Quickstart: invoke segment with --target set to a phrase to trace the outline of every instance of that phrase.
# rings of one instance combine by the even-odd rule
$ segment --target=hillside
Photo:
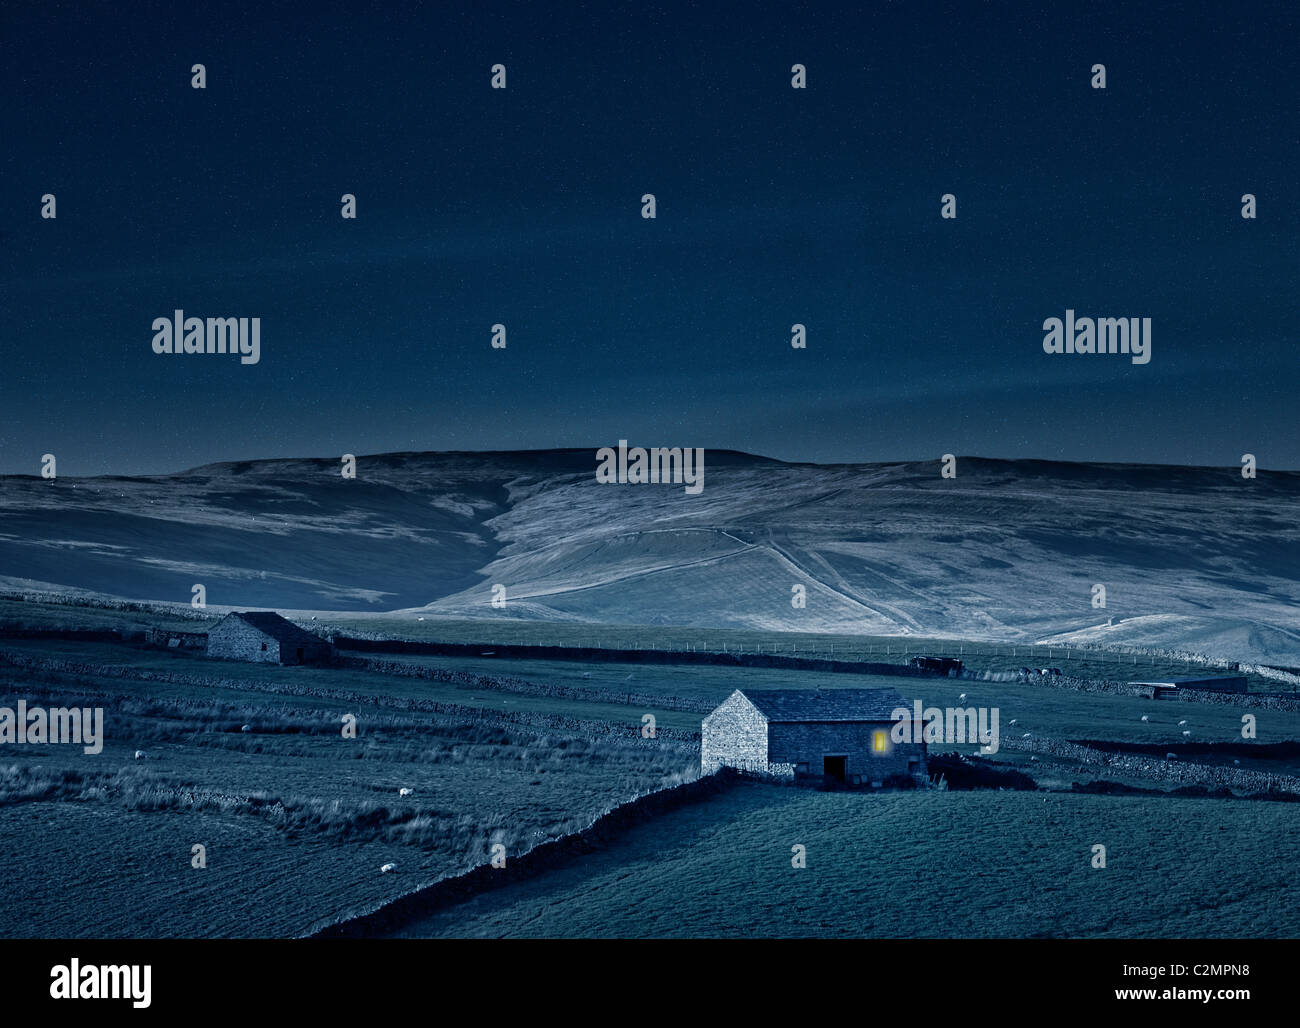
[[[1295,521],[1300,473],[1264,471],[1248,482],[1234,469],[960,459],[957,479],[941,479],[938,462],[847,465],[791,464],[733,452],[708,451],[704,492],[688,496],[680,485],[603,485],[595,481],[594,449],[503,453],[408,453],[359,458],[357,480],[343,480],[335,459],[269,460],[210,465],[171,476],[42,480],[25,476],[0,477],[0,571],[6,583],[100,592],[128,598],[188,602],[192,583],[204,583],[209,604],[308,610],[410,610],[418,614],[977,638],[1172,645],[1228,657],[1300,665],[1300,528]],[[505,611],[490,606],[492,583],[508,589]],[[1105,611],[1090,606],[1094,582],[1108,589]],[[807,608],[791,607],[791,586],[807,586]]]

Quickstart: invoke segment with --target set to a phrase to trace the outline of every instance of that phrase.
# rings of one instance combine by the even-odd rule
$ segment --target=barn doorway
[[[303,663],[304,655],[304,650],[301,646],[296,649],[296,663],[301,664]]]
[[[832,756],[828,755],[824,757],[824,776],[828,779],[844,783],[846,779],[846,755],[840,755]]]

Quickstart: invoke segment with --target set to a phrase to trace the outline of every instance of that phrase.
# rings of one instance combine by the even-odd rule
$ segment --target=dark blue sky
[[[955,454],[1232,465],[1248,450],[1266,467],[1300,467],[1297,346],[1300,133],[1297,5],[1045,6],[872,4],[845,14],[801,4],[467,5],[468,12],[388,4],[251,8],[228,16],[182,4],[68,5],[37,3],[0,12],[3,372],[0,382],[0,472],[37,473],[41,453],[56,453],[60,475],[163,472],[223,459],[419,450],[646,444],[737,448],[797,460],[886,460]],[[226,356],[155,356],[150,323],[179,307],[196,316],[260,316],[262,362],[249,368]],[[1153,360],[1043,354],[1041,323],[1070,307],[1085,315],[1152,318]],[[808,325],[808,350],[789,347],[792,323]],[[339,217],[342,193],[358,196],[358,220]],[[490,66],[507,65],[508,89],[489,89]],[[957,195],[958,219],[940,220],[940,196]],[[790,89],[790,66],[807,65],[808,89]],[[40,196],[57,195],[58,219],[40,219]],[[507,324],[507,350],[489,348],[494,322]],[[658,220],[639,217],[644,192],[657,195]],[[1258,220],[1240,218],[1244,192],[1258,196]],[[207,90],[189,88],[193,63],[207,65]],[[1107,89],[1089,88],[1091,65],[1107,65]]]

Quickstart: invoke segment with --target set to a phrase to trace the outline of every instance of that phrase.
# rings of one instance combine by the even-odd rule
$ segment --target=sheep
[[[414,789],[409,787],[400,787],[399,790],[399,796],[404,797],[410,796],[414,794]]]
[[[396,870],[397,866],[395,863],[390,862],[383,865],[380,869],[381,873],[388,873]]]
[[[1012,726],[1016,725],[1018,720],[1019,719],[1013,719],[1008,723]]]
[[[147,756],[144,750],[136,750],[133,757],[137,760],[141,760],[146,759]]]
[[[1183,736],[1186,737],[1190,736],[1192,733],[1188,730],[1184,730],[1182,733]]]
[[[1167,752],[1165,756],[1165,760],[1176,760],[1178,755],[1172,752]]]
[[[240,729],[242,733],[248,733],[252,732],[251,726],[247,724],[243,724]]]
[[[1142,715],[1141,717],[1141,721],[1144,722],[1148,722],[1150,718],[1146,715]]]
[[[1032,733],[1026,733],[1022,734],[1022,738],[1023,738],[1027,739],[1032,737]]]
[[[1185,718],[1184,720],[1180,720],[1178,723],[1179,727],[1185,726],[1187,724],[1187,720]]]
[[[958,698],[959,702],[965,702],[967,695],[966,693],[961,693]]]

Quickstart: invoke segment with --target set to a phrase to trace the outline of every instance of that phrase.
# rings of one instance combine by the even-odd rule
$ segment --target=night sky
[[[1265,467],[1300,468],[1298,325],[1300,110],[1297,4],[1042,5],[1043,9],[902,3],[843,13],[801,4],[464,5],[256,6],[239,15],[169,4],[6,4],[0,15],[0,315],[0,472],[37,474],[42,453],[55,453],[60,475],[164,473],[216,460],[413,450],[483,450],[632,444],[741,449],[790,460],[874,461],[956,454],[1237,466],[1247,450]],[[153,354],[151,322],[179,307],[194,316],[261,317],[261,361]],[[1042,322],[1070,308],[1082,316],[1152,318],[1153,358],[1044,354]],[[340,218],[341,194],[356,194],[358,219]],[[793,323],[808,326],[808,349],[791,349]],[[656,194],[658,219],[641,219],[641,195]],[[490,89],[491,65],[506,64],[507,89]],[[956,194],[958,218],[940,219],[942,194]],[[807,66],[808,89],[791,89],[792,64]],[[41,219],[42,194],[57,195],[57,219]],[[1241,195],[1257,196],[1258,219],[1241,218]],[[207,66],[207,89],[190,88],[192,64]],[[507,349],[489,346],[495,322],[508,327]],[[1093,64],[1106,64],[1107,89],[1090,88]]]

